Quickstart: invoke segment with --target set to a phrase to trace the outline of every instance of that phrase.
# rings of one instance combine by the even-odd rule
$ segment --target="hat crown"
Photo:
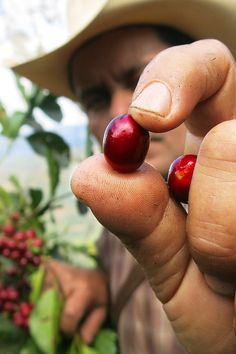
[[[18,73],[30,79],[40,86],[47,88],[55,94],[75,98],[68,83],[67,71],[68,61],[70,60],[72,53],[84,43],[98,35],[116,28],[129,25],[150,24],[154,25],[158,24],[171,26],[181,31],[185,32],[194,38],[198,39],[209,38],[215,38],[220,40],[225,43],[236,57],[235,25],[236,21],[236,0],[67,0],[67,19],[66,26],[68,30],[67,37],[62,45],[56,48],[55,47],[27,58],[15,57],[11,64]]]
[[[109,1],[107,0],[68,0],[67,5],[67,25],[69,36],[71,37],[75,35],[88,25],[100,12],[103,8]]]

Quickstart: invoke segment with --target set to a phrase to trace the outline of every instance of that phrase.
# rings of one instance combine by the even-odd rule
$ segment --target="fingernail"
[[[153,81],[141,91],[131,104],[131,107],[142,110],[149,111],[163,117],[167,116],[171,109],[172,99],[171,94],[169,88],[165,84],[161,82],[157,82]]]

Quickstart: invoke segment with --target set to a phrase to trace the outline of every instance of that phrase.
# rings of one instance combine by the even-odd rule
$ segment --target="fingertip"
[[[129,109],[129,113],[133,116],[136,121],[146,129],[154,132],[157,128],[157,123],[159,133],[161,129],[163,129],[162,125],[164,124],[164,128],[166,131],[166,123],[168,122],[166,119],[171,111],[172,101],[172,96],[171,91],[167,84],[163,82],[157,80],[153,80],[148,83],[138,95],[133,100]]]
[[[73,314],[67,312],[67,313],[64,312],[62,317],[61,320],[60,327],[63,333],[68,337],[72,337],[76,331],[77,326],[77,322]]]
[[[75,169],[72,174],[70,183],[71,189],[74,194],[76,198],[81,199],[86,202],[86,200],[84,200],[84,195],[87,190],[86,185],[88,188],[90,184],[87,182],[93,180],[100,169],[100,166],[102,166],[106,164],[103,154],[96,154],[92,156],[87,158],[80,163]],[[96,171],[96,174],[93,172]]]
[[[123,174],[113,170],[106,162],[103,155],[96,155],[81,163],[81,164],[75,172],[72,179],[72,188],[75,195],[88,205],[100,223],[114,233],[120,235],[132,234],[136,236],[150,233],[155,227],[161,218],[169,198],[168,190],[164,181],[160,174],[151,166],[145,163],[135,172]],[[147,224],[147,217],[150,219]]]
[[[95,337],[95,334],[88,333],[85,331],[80,330],[82,331],[79,332],[82,339],[87,345],[90,345],[93,341]]]
[[[80,334],[85,343],[90,344],[94,339],[96,335],[101,327],[103,322],[104,322],[106,315],[106,309],[103,307],[99,307],[95,309],[94,309],[86,319],[86,320],[81,327],[80,332]]]

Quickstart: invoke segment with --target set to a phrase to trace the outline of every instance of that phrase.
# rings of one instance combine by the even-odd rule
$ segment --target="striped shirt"
[[[162,305],[155,296],[153,291],[145,279],[141,283],[131,295],[121,311],[117,327],[121,354],[187,354],[179,343],[167,318],[163,310]],[[104,269],[108,275],[110,285],[111,307],[111,313],[115,311],[115,307],[118,295],[120,290],[136,263],[134,259],[117,238],[109,232],[105,230],[98,243],[98,249],[103,265]]]

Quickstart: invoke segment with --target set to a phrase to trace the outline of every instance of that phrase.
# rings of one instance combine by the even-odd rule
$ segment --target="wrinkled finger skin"
[[[86,343],[90,343],[105,320],[107,312],[108,298],[108,291],[107,280],[103,272],[96,270],[84,269],[69,265],[63,262],[55,260],[50,260],[45,264],[46,274],[44,284],[44,288],[45,290],[55,285],[55,281],[58,283],[64,300],[64,306],[61,321],[61,329],[66,335],[71,336],[78,330],[83,339]]]
[[[192,254],[203,272],[226,281],[236,283],[236,195],[236,119],[219,124],[210,131],[202,142],[199,153],[198,161],[191,189],[188,222],[188,235]]]
[[[235,66],[232,56],[224,45],[214,40],[205,40],[189,45],[168,49],[162,52],[148,65],[138,83],[130,109],[130,113],[144,128],[158,132],[170,130],[185,121],[189,131],[186,141],[186,152],[199,153],[190,189],[189,212],[188,217],[183,208],[171,198],[165,182],[155,169],[145,163],[137,172],[123,175],[112,170],[105,161],[103,155],[96,155],[84,161],[73,174],[71,184],[74,194],[88,204],[99,221],[118,236],[142,266],[157,296],[162,303],[176,333],[188,352],[192,354],[232,354],[236,352],[236,339],[234,329],[234,302],[236,263],[235,221],[236,209],[236,169],[235,165],[236,139],[236,85]],[[143,90],[153,82],[160,82],[165,84],[171,96],[166,101],[166,90],[163,97],[158,84],[160,99],[153,94],[152,98],[158,101],[150,110],[150,99]],[[222,280],[230,285],[223,285]]]

